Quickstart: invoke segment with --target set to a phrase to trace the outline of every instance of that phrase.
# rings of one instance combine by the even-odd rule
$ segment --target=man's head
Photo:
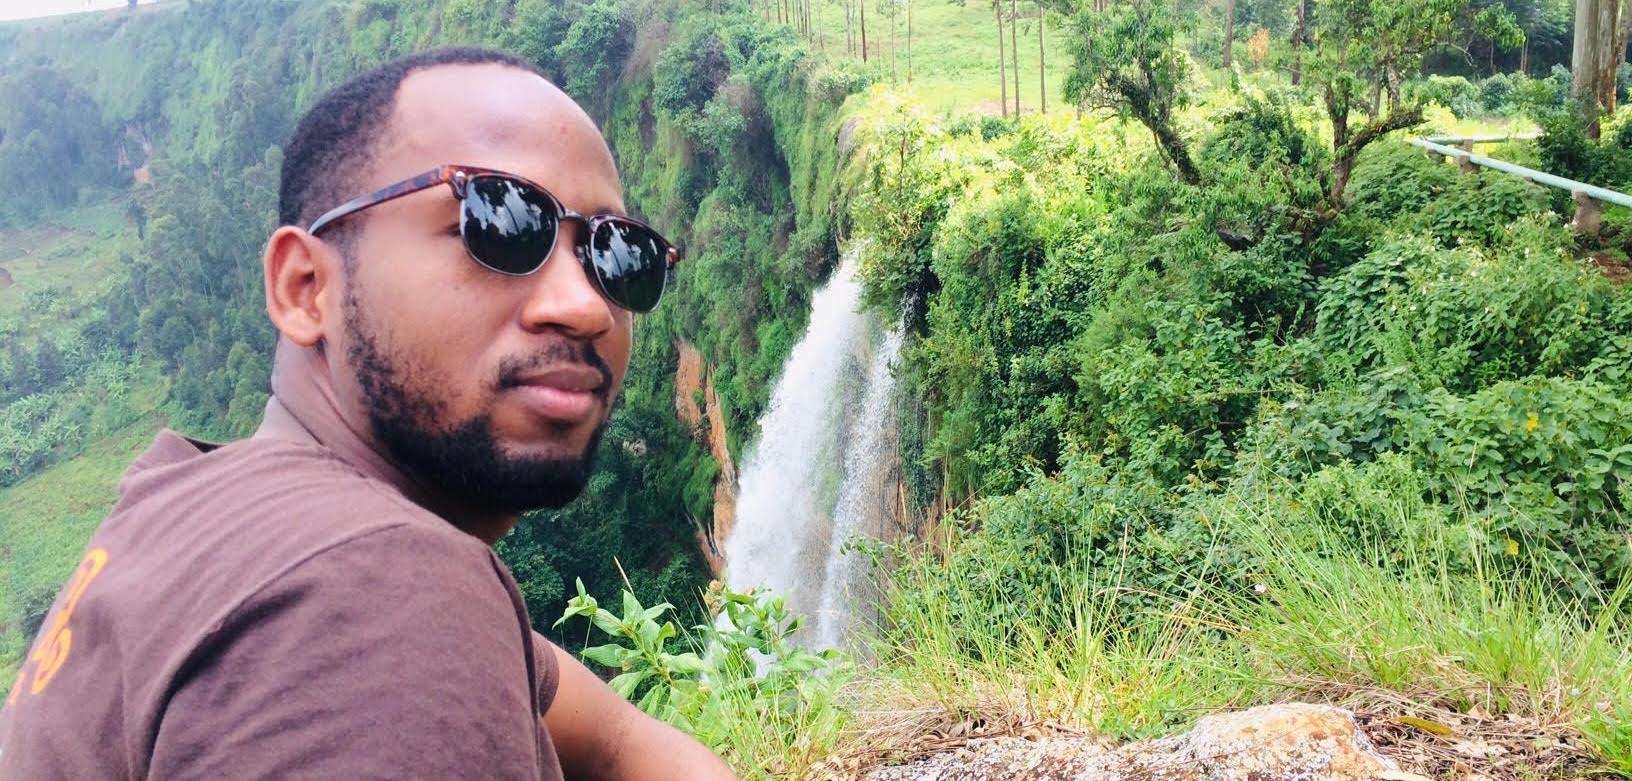
[[[623,213],[621,191],[612,158],[593,121],[527,62],[496,52],[462,49],[432,52],[397,60],[345,83],[319,101],[301,121],[285,153],[278,230],[269,241],[265,257],[268,311],[285,339],[321,351],[340,413],[386,457],[456,501],[499,513],[563,504],[578,494],[589,474],[596,444],[628,364],[632,315],[604,299],[572,252],[583,223],[561,222],[561,237],[544,266],[528,276],[507,276],[480,266],[467,253],[459,232],[459,204],[449,186],[431,187],[345,217],[313,236],[304,227],[344,201],[446,164],[493,168],[540,183],[568,209],[582,214]]]

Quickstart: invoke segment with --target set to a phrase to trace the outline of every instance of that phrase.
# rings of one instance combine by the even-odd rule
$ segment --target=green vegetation
[[[1625,763],[1603,704],[1621,702],[1632,663],[1623,595],[1632,581],[1632,540],[1624,493],[1632,468],[1620,345],[1632,331],[1632,298],[1583,256],[1618,249],[1615,238],[1572,237],[1545,189],[1492,173],[1466,176],[1385,139],[1390,129],[1418,124],[1422,109],[1401,92],[1348,129],[1347,108],[1367,92],[1391,94],[1385,67],[1343,62],[1321,48],[1306,52],[1304,90],[1247,88],[1197,104],[1187,93],[1184,39],[1159,23],[1170,6],[1134,3],[1102,19],[1083,12],[1077,22],[1103,36],[1078,52],[1075,92],[1142,123],[1149,146],[1130,152],[1101,119],[1030,118],[997,127],[885,103],[864,114],[853,215],[871,301],[902,314],[915,337],[903,360],[904,396],[923,399],[922,419],[902,424],[922,496],[959,510],[943,518],[944,544],[893,549],[879,673],[960,715],[1012,708],[1019,720],[1061,719],[1130,737],[1166,732],[1206,710],[1296,695],[1358,703],[1387,693],[1409,709],[1494,713],[1588,730],[1605,761]],[[1528,105],[1551,130],[1559,105],[1526,83]],[[1607,172],[1623,154],[1608,140],[1587,144]],[[1356,41],[1386,35],[1361,25]]]
[[[662,620],[674,607],[665,603],[646,608],[627,590],[622,593],[622,615],[601,608],[578,582],[578,594],[570,600],[557,625],[581,616],[613,642],[583,649],[584,659],[617,673],[609,682],[614,690],[637,703],[641,709],[693,735],[727,758],[731,765],[777,775],[803,776],[834,750],[847,717],[836,696],[851,674],[837,650],[814,652],[800,649],[793,638],[803,619],[789,615],[780,597],[763,593],[730,591],[715,583],[704,596],[712,623],[695,626],[683,638],[673,621]],[[681,640],[694,650],[669,654],[670,640]]]
[[[634,209],[673,231],[689,251],[672,298],[638,325],[633,367],[587,496],[564,510],[531,514],[501,546],[541,631],[582,650],[592,627],[611,641],[583,651],[643,708],[698,735],[756,777],[801,777],[915,737],[868,716],[889,707],[920,713],[918,728],[1062,722],[1126,739],[1167,733],[1211,710],[1297,697],[1478,730],[1495,719],[1583,741],[1562,766],[1532,741],[1512,750],[1534,775],[1632,770],[1632,522],[1632,293],[1616,278],[1632,253],[1632,214],[1609,209],[1596,236],[1569,231],[1569,197],[1495,172],[1464,175],[1400,142],[1405,133],[1543,129],[1495,155],[1608,187],[1632,188],[1632,112],[1586,113],[1570,101],[1569,9],[1558,3],[1174,2],[1073,3],[517,1],[196,0],[181,11],[0,28],[0,62],[29,64],[0,80],[0,94],[76,108],[70,115],[0,110],[0,181],[47,160],[66,171],[33,205],[6,212],[0,263],[17,278],[0,300],[0,662],[0,678],[112,495],[113,475],[159,424],[222,439],[250,431],[265,400],[268,345],[254,260],[272,221],[273,184],[288,123],[327,85],[394,54],[446,43],[492,43],[536,59],[604,124]],[[863,665],[796,649],[796,622],[774,597],[708,590],[693,527],[709,518],[719,467],[674,414],[678,341],[704,354],[739,454],[806,319],[812,290],[836,264],[838,237],[860,243],[867,303],[907,330],[900,375],[903,490],[921,537],[870,546],[884,592]]]

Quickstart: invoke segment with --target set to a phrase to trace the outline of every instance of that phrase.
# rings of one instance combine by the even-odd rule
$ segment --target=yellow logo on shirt
[[[19,673],[8,700],[8,705],[17,699],[30,666],[33,665],[33,678],[29,693],[36,695],[42,693],[68,657],[72,643],[72,633],[69,623],[80,599],[91,582],[102,571],[107,559],[107,551],[99,548],[88,551],[78,567],[65,593],[62,607],[48,632],[41,636],[29,661]]]

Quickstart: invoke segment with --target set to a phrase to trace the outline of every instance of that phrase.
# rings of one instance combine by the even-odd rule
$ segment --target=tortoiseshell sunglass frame
[[[534,189],[548,199],[555,210],[557,222],[574,221],[584,226],[583,239],[574,243],[575,252],[584,264],[594,266],[589,254],[588,242],[600,225],[607,223],[631,224],[649,231],[664,244],[666,270],[673,269],[681,259],[679,250],[653,227],[639,219],[611,214],[584,215],[568,209],[544,187],[523,177],[500,170],[464,165],[444,165],[392,184],[344,203],[318,217],[307,230],[313,236],[342,218],[392,200],[444,184],[449,185],[455,198],[460,202],[461,215],[470,182],[479,177],[499,177],[523,184]],[[550,249],[534,268],[518,273],[496,268],[475,255],[467,241],[463,241],[467,252],[478,265],[498,273],[513,276],[524,276],[537,272],[560,239],[560,231],[557,227]],[[598,272],[591,273],[598,286],[602,285]],[[465,220],[460,219],[460,228],[462,240]]]

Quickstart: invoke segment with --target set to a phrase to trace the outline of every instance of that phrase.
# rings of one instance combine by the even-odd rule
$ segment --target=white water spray
[[[871,316],[857,311],[861,288],[856,278],[856,251],[848,251],[829,282],[815,293],[807,331],[791,352],[760,425],[759,440],[742,464],[735,524],[723,547],[730,582],[734,588],[763,587],[784,595],[791,611],[812,618],[804,641],[815,647],[841,647],[863,601],[871,596],[859,554],[845,550],[845,543],[858,535],[881,535],[887,530],[897,461],[891,368],[902,344],[899,331],[881,329]]]

